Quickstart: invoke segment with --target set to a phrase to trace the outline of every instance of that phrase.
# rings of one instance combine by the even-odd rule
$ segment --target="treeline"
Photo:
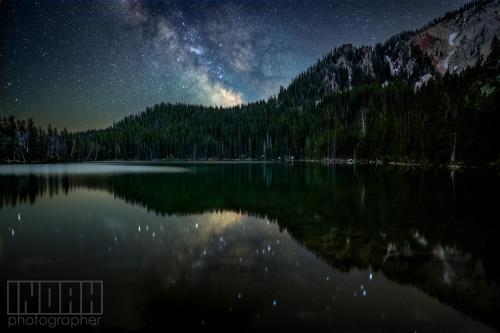
[[[456,75],[437,76],[418,89],[401,75],[388,83],[383,76],[362,82],[359,87],[350,86],[328,94],[320,102],[297,87],[315,86],[315,77],[311,74],[302,77],[287,90],[268,100],[229,108],[208,107],[180,104],[158,104],[136,115],[127,117],[106,129],[72,133],[49,128],[45,130],[35,126],[32,121],[19,121],[12,117],[2,119],[0,126],[0,159],[4,161],[71,161],[129,159],[267,159],[350,158],[358,160],[379,160],[436,164],[460,163],[485,166],[500,160],[499,101],[500,77],[498,38],[494,38],[491,53],[487,61]]]
[[[57,129],[50,126],[46,129],[35,125],[33,119],[23,120],[16,120],[14,116],[4,117],[0,119],[0,161],[5,162],[30,162],[59,161],[71,159],[70,151],[74,144],[70,135],[66,129],[59,132]]]

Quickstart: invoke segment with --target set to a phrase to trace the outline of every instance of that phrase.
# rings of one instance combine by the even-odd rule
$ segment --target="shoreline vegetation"
[[[488,167],[466,165],[462,163],[435,164],[422,162],[410,161],[385,161],[381,159],[375,160],[367,160],[361,159],[357,160],[350,158],[331,158],[313,159],[277,158],[275,159],[161,159],[143,160],[139,159],[129,160],[117,159],[119,160],[67,161],[28,161],[30,162],[8,160],[0,162],[0,165],[23,165],[46,164],[94,163],[161,163],[184,164],[260,164],[283,163],[291,164],[292,163],[321,163],[325,165],[336,165],[347,166],[366,165],[382,167],[420,168],[423,169],[447,169],[451,171],[473,169],[500,169],[499,163],[494,163]]]

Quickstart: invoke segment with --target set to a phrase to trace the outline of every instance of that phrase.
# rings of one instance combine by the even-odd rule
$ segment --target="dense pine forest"
[[[383,60],[384,48],[397,47],[397,39],[405,38],[403,33],[382,45],[358,48],[343,46],[336,49],[295,79],[290,86],[268,100],[227,108],[180,104],[157,104],[136,115],[129,116],[105,129],[71,133],[51,127],[44,129],[36,126],[32,120],[17,120],[13,117],[0,119],[0,159],[4,162],[22,162],[159,159],[352,159],[358,161],[392,161],[396,162],[446,165],[489,166],[500,163],[499,99],[500,79],[500,49],[498,39],[494,37],[488,59],[457,74],[435,75],[425,83],[416,84],[420,74],[433,71],[428,58],[412,49],[416,62],[412,74],[402,73],[393,77],[387,64]],[[352,74],[341,66],[334,68],[336,81],[330,82],[326,89],[320,84],[326,67],[341,55],[353,64]],[[372,52],[374,61],[373,75],[367,75],[360,63],[364,54],[361,50]]]

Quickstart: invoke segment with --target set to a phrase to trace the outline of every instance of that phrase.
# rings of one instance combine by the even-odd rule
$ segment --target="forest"
[[[19,120],[11,116],[0,119],[0,162],[34,162],[122,160],[191,159],[195,160],[254,159],[298,160],[303,159],[350,159],[357,161],[399,162],[431,165],[498,166],[500,162],[499,100],[500,78],[500,50],[498,38],[494,37],[488,59],[457,74],[436,75],[418,88],[414,82],[419,78],[401,75],[392,78],[382,58],[382,47],[390,47],[391,40],[383,46],[379,45],[369,49],[380,62],[375,62],[374,76],[365,75],[362,66],[354,66],[352,75],[347,76],[347,69],[337,68],[335,90],[324,90],[320,84],[324,69],[341,52],[351,58],[362,57],[356,49],[341,46],[295,79],[290,86],[267,100],[228,108],[181,104],[160,103],[125,118],[104,129],[70,132],[52,127],[40,128],[31,119]],[[428,59],[421,55],[416,63],[426,72],[430,66]]]

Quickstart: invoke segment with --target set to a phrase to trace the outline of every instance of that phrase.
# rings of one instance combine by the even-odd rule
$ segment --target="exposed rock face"
[[[458,11],[447,15],[436,23],[418,32],[411,38],[411,42],[417,44],[424,53],[431,58],[433,64],[438,72],[442,74],[447,72],[454,73],[459,72],[467,67],[475,65],[477,61],[484,61],[490,52],[490,46],[494,35],[500,33],[500,0],[492,0],[488,1],[481,1],[469,7],[465,7]]]
[[[280,97],[292,96],[301,96],[293,101],[294,106],[313,102],[318,104],[326,94],[344,90],[373,81],[388,82],[395,78],[401,78],[418,89],[434,76],[447,73],[458,73],[464,69],[486,60],[490,52],[491,43],[495,34],[500,34],[500,0],[478,0],[448,14],[417,31],[405,32],[395,35],[382,44],[358,47],[350,45],[343,45],[336,48],[296,78],[285,91],[280,92]]]

